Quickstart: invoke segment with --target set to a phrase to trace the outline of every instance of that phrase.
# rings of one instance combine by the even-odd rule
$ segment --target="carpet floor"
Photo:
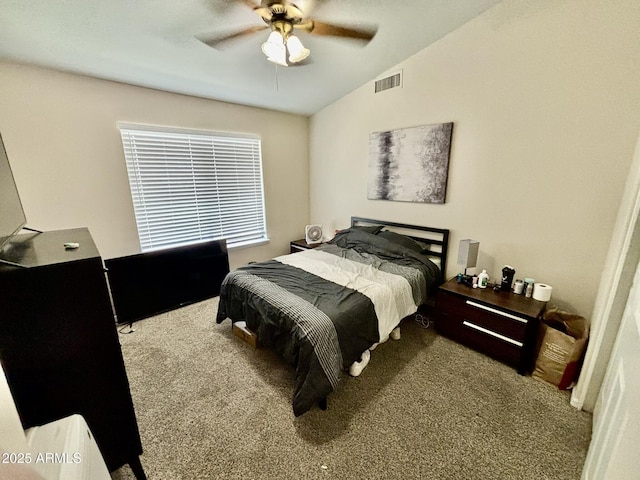
[[[425,329],[413,322],[402,323],[401,340],[390,340],[373,351],[369,365],[358,378],[344,375],[337,391],[328,396],[328,411],[315,408],[296,419],[291,407],[295,371],[270,350],[252,348],[232,334],[230,319],[216,325],[217,297],[134,323],[135,332],[119,335],[143,444],[142,464],[150,480],[210,479],[532,479],[579,479],[591,436],[592,415],[571,407],[569,393],[539,380],[517,374],[516,370],[437,334],[432,327]],[[113,480],[126,480],[134,478],[127,465],[112,473]]]

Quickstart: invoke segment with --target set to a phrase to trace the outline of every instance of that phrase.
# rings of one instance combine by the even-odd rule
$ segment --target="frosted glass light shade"
[[[282,54],[276,55],[278,56],[272,57],[268,56],[267,59],[271,62],[275,63],[282,66],[288,66],[287,62],[286,61],[286,51],[283,51]]]
[[[287,41],[287,48],[289,52],[289,61],[292,63],[296,63],[301,61],[308,57],[310,53],[310,50],[304,47],[299,39],[295,35],[290,35]]]
[[[281,34],[274,30],[269,36],[266,42],[262,44],[262,52],[266,55],[268,60],[287,67],[286,58],[286,48]]]

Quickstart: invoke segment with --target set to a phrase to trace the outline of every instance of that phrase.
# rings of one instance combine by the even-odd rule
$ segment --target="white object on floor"
[[[383,343],[384,343],[389,340],[389,335],[386,335],[381,341],[372,345],[372,346],[368,349],[372,351],[373,350],[378,346]]]
[[[0,435],[0,450],[4,452],[27,452],[27,446],[21,422],[10,390],[3,369],[0,371],[0,431],[3,435]]]
[[[25,434],[32,461],[30,466],[47,480],[53,479],[68,480],[111,480],[111,477],[90,429],[81,415],[76,414],[65,418],[26,430]]]
[[[362,355],[360,361],[357,361],[352,364],[349,370],[350,375],[355,377],[360,375],[364,369],[368,364],[370,360],[370,350],[365,350]]]
[[[401,338],[400,327],[397,327],[391,332],[390,337],[394,340],[398,340]]]
[[[7,463],[0,463],[0,478],[14,478],[56,480],[112,480],[109,472],[93,436],[83,417],[77,414],[43,425],[23,430],[14,400],[10,390],[1,363],[0,366],[0,439],[0,450],[3,454],[2,459],[7,459]]]
[[[357,361],[352,364],[349,370],[350,375],[355,376],[359,376],[364,369],[370,361],[371,352],[379,345],[388,341],[390,337],[395,340],[399,340],[401,338],[400,331],[400,327],[398,326],[390,333],[392,334],[386,336],[378,343],[373,344],[370,348],[363,353],[360,361]]]

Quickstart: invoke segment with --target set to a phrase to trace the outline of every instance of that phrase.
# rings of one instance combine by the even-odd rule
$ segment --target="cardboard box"
[[[233,323],[232,327],[233,333],[254,348],[258,348],[258,339],[256,334],[247,328],[246,323],[247,322],[241,321]]]

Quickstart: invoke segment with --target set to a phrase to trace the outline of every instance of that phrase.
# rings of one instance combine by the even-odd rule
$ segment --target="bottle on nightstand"
[[[478,276],[478,287],[481,288],[486,288],[488,283],[488,279],[489,277],[485,269],[483,269],[481,273]]]

